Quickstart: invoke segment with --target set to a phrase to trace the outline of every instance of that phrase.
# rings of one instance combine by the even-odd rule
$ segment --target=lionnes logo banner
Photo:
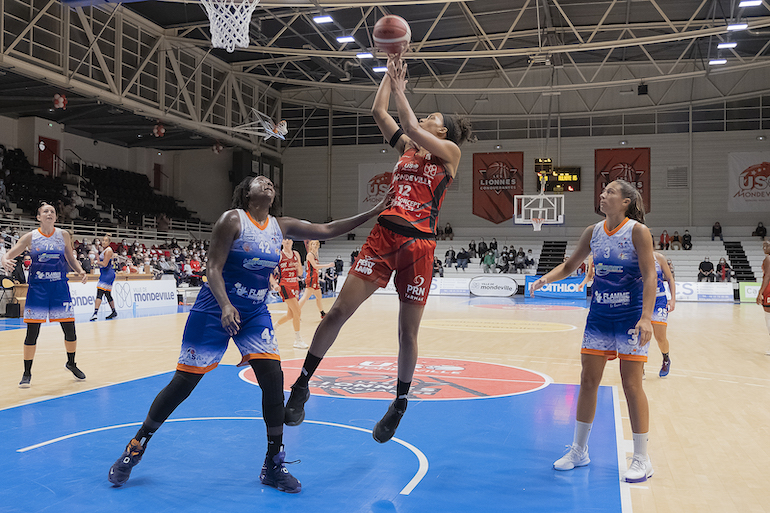
[[[112,294],[117,310],[133,309],[135,305],[137,309],[176,306],[177,302],[176,288],[174,280],[140,280],[122,281],[118,279],[113,283]],[[88,313],[93,311],[96,292],[96,282],[91,282],[84,284],[77,282],[70,282],[69,285],[75,314]]]
[[[770,212],[770,152],[734,152],[728,154],[728,174],[729,178],[728,197],[728,212]]]

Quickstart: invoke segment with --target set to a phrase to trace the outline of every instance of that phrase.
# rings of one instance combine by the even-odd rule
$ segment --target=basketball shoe
[[[400,422],[405,412],[406,408],[402,409],[397,408],[394,401],[389,407],[387,412],[380,421],[376,423],[372,432],[373,439],[380,443],[384,443],[388,441],[393,437]]]
[[[64,366],[69,370],[70,370],[75,377],[79,380],[85,380],[86,378],[85,374],[77,367],[75,363],[70,364],[69,362]]]
[[[31,386],[31,374],[23,374],[22,378],[19,384],[19,388],[30,388]]]
[[[633,483],[644,482],[654,474],[654,470],[652,466],[650,457],[638,455],[634,454],[630,468],[624,473],[623,480],[626,482]]]
[[[285,467],[285,452],[282,450],[272,458],[266,457],[266,458],[259,476],[261,483],[275,488],[282,492],[291,493],[299,493],[301,490],[301,484],[296,478],[291,475]]]
[[[145,449],[138,440],[132,439],[129,443],[121,456],[111,467],[108,474],[108,480],[116,486],[121,486],[129,479],[132,468],[140,462]]]
[[[118,316],[117,312],[113,310],[107,317],[106,315],[106,319],[112,319],[117,317]]]
[[[299,332],[295,333],[295,340],[293,346],[294,348],[301,349],[308,349],[309,347],[299,334]]]
[[[289,426],[296,426],[301,424],[305,417],[304,405],[310,397],[309,387],[301,387],[293,384],[291,394],[285,406],[285,414],[284,423]]]
[[[561,458],[555,461],[553,465],[554,469],[562,471],[572,470],[576,467],[584,466],[589,464],[590,460],[587,446],[582,450],[575,444],[569,446],[568,452]]]
[[[89,321],[96,321],[98,316],[98,312],[94,312]]]
[[[670,359],[668,359],[663,361],[662,366],[658,375],[662,378],[666,377],[669,374],[670,370],[670,366],[671,362]]]

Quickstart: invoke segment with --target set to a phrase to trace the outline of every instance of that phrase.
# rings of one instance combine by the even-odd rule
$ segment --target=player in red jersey
[[[300,309],[298,301],[299,299],[299,278],[302,273],[301,259],[298,252],[292,249],[293,243],[292,239],[283,239],[279,265],[280,272],[279,289],[280,294],[288,309],[287,313],[276,322],[276,327],[290,320],[292,321],[295,334],[294,348],[303,349],[308,348],[307,344],[302,340],[300,333]]]
[[[471,127],[467,120],[436,112],[418,121],[405,96],[406,66],[399,56],[391,55],[388,60],[388,72],[380,84],[372,109],[373,116],[385,138],[402,154],[393,172],[392,185],[395,195],[391,207],[382,212],[354,264],[336,301],[317,329],[300,375],[294,385],[285,410],[285,423],[291,426],[300,424],[304,418],[304,403],[309,399],[309,380],[323,357],[334,342],[343,324],[376,289],[387,285],[391,275],[395,270],[395,285],[400,299],[398,375],[396,398],[383,418],[373,428],[373,438],[382,444],[392,437],[407,407],[407,395],[418,357],[417,334],[431,282],[437,217],[446,191],[456,173],[461,155],[459,145],[470,138]],[[401,128],[388,112],[390,94],[394,96]]]
[[[318,254],[320,243],[317,239],[306,242],[307,252],[305,271],[305,289],[299,301],[299,307],[300,311],[312,293],[315,296],[316,304],[322,319],[325,315],[325,311],[323,310],[322,293],[319,281],[319,270],[334,267],[334,263],[320,264]]]
[[[766,255],[762,263],[763,278],[757,298],[756,302],[764,308],[766,324],[767,326],[768,332],[770,332],[770,241],[763,241],[763,250]],[[765,353],[765,355],[770,356],[770,348]]]

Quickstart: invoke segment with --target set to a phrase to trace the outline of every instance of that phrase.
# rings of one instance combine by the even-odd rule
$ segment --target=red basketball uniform
[[[770,283],[768,283],[768,285],[765,289],[763,295],[762,307],[770,307]]]
[[[299,289],[297,267],[299,260],[298,255],[292,250],[292,257],[287,257],[284,251],[281,249],[279,266],[280,270],[280,280],[279,284],[281,297],[285,301],[290,298],[299,298]]]
[[[306,262],[305,277],[305,282],[306,288],[315,289],[319,289],[319,281],[318,270],[314,267],[313,267],[308,258]]]
[[[446,171],[441,160],[429,153],[423,156],[417,155],[417,149],[409,149],[400,158],[394,170],[391,184],[395,192],[395,197],[390,207],[381,213],[377,225],[373,228],[356,260],[350,273],[362,279],[377,283],[381,288],[386,286],[392,273],[396,272],[394,282],[401,302],[424,305],[431,285],[434,253],[436,247],[435,230],[440,207],[452,178]],[[397,217],[409,222],[408,227],[392,222],[389,218]]]

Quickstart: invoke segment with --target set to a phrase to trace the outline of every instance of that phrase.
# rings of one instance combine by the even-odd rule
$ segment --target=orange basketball
[[[399,16],[393,15],[386,15],[378,20],[375,25],[373,31],[373,37],[374,43],[377,49],[388,54],[402,54],[407,50],[411,39],[411,31],[407,22]]]

